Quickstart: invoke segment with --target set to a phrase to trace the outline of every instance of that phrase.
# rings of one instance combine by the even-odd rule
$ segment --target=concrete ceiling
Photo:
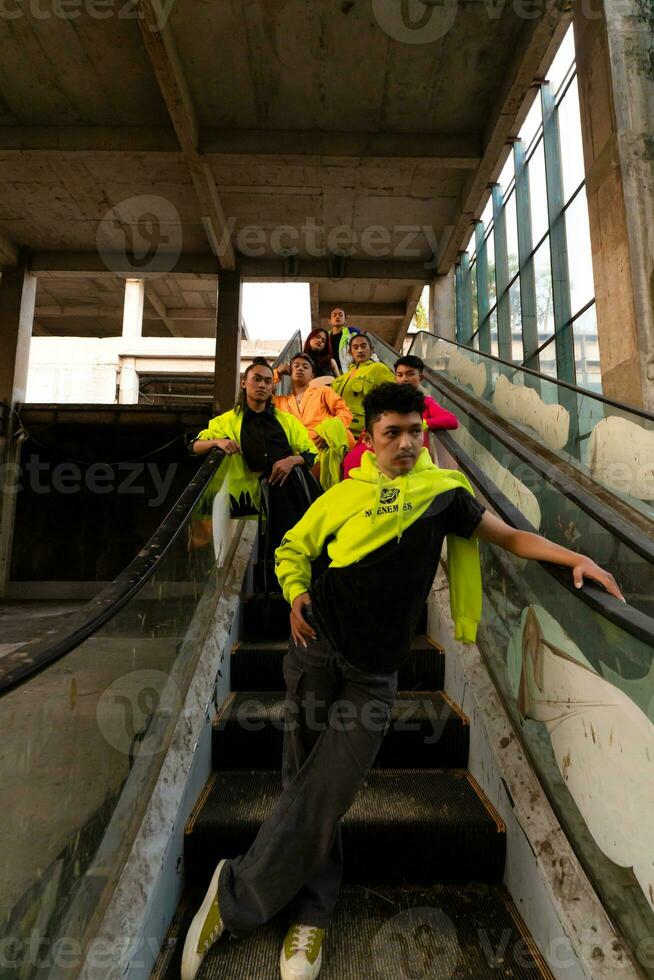
[[[543,75],[570,18],[545,0],[521,0],[520,6],[474,1],[434,9],[434,18],[454,12],[444,30],[430,43],[407,43],[379,12],[400,7],[399,0],[145,0],[112,6],[92,0],[67,0],[54,15],[52,4],[16,3],[11,17],[0,17],[0,264],[11,263],[20,247],[33,251],[32,268],[40,275],[37,328],[55,333],[120,332],[121,276],[144,274],[148,279],[146,332],[195,336],[213,333],[216,271],[239,265],[244,276],[254,280],[297,278],[311,281],[314,324],[330,304],[358,309],[357,320],[397,343],[405,333],[423,283],[450,270],[529,107],[531,86]]]

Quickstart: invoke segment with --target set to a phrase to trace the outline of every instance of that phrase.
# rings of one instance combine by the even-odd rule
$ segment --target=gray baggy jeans
[[[292,639],[282,665],[287,688],[283,760],[283,789],[269,818],[264,822],[248,852],[226,862],[219,880],[219,908],[226,928],[235,936],[242,936],[259,927],[288,905],[290,921],[324,928],[328,923],[337,900],[342,875],[343,855],[339,821],[348,810],[364,780],[388,728],[397,690],[397,672],[374,675],[350,665],[322,634],[308,606],[306,616],[318,635],[306,648],[296,646]]]

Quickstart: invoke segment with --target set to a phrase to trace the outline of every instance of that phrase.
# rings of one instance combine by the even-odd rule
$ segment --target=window
[[[476,245],[478,232],[472,234],[467,249],[470,260],[469,288],[472,299],[473,345],[479,347],[480,326],[484,344],[490,339],[490,351],[510,350],[513,361],[520,363],[540,349],[540,371],[557,378],[557,359],[562,379],[601,392],[593,271],[573,30],[570,26],[547,75],[546,90],[533,103],[524,121],[517,150],[508,156],[499,177],[506,230],[506,256],[498,252],[503,245],[494,227],[492,197],[479,219],[488,262],[488,308],[477,290]],[[510,337],[497,334],[509,329],[506,316],[498,320],[498,301],[505,302],[506,294],[498,295],[495,269],[507,262],[510,280],[501,287],[507,290],[510,313]],[[552,284],[552,248],[563,239],[564,249],[554,255],[561,284],[555,295]],[[527,179],[516,182],[515,169],[516,153],[525,161]],[[545,138],[551,146],[561,145],[560,164],[557,153],[544,154]],[[550,224],[550,211],[562,206],[564,218],[555,215],[554,232]],[[548,99],[554,110],[548,114],[543,129],[543,99]],[[568,264],[557,260],[567,250]],[[520,263],[519,240],[523,243],[523,259]],[[462,275],[457,277],[457,288],[462,290]],[[480,318],[480,312],[489,312],[485,323]],[[569,352],[574,346],[574,364]]]

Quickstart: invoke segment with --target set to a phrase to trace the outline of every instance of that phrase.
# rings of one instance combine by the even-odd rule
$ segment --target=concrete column
[[[145,281],[141,279],[127,279],[125,285],[122,337],[127,341],[134,340],[142,336]],[[121,361],[121,366],[119,392],[119,404],[138,404],[138,376],[136,370],[136,362],[134,356],[122,356]]]
[[[214,391],[214,408],[217,413],[222,413],[233,407],[240,381],[241,311],[242,281],[239,272],[220,271],[219,275],[218,290],[215,370]]]
[[[599,342],[603,389],[606,395],[654,411],[654,144],[652,140],[652,120],[654,116],[654,68],[651,57],[651,36],[643,4],[633,0],[617,4],[595,0],[587,0],[575,20],[575,36],[597,308]]]
[[[0,439],[0,596],[5,595],[9,580],[17,495],[19,483],[20,445],[18,440],[11,438],[16,427],[11,412],[12,407],[25,401],[29,360],[29,351],[33,326],[36,292],[36,278],[26,271],[25,264],[3,268],[0,280],[0,399],[6,406],[5,427]]]
[[[310,283],[310,297],[311,319],[311,329],[312,331],[316,329],[320,326],[319,305],[319,283]]]
[[[3,268],[0,280],[0,400],[10,405],[25,402],[30,347],[33,325],[36,291],[36,278],[22,266]]]
[[[453,268],[449,274],[435,277],[430,286],[429,301],[429,328],[430,332],[449,340],[456,340],[456,310],[455,287],[455,273]]]

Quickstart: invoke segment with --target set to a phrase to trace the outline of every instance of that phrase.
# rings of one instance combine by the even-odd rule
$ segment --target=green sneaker
[[[322,946],[325,930],[321,928],[300,924],[294,924],[288,929],[280,955],[280,969],[282,980],[314,980],[319,974],[322,962]]]
[[[217,866],[202,904],[192,921],[187,934],[182,955],[181,980],[194,980],[208,949],[221,937],[224,927],[218,905],[218,881],[225,861],[223,859]]]

